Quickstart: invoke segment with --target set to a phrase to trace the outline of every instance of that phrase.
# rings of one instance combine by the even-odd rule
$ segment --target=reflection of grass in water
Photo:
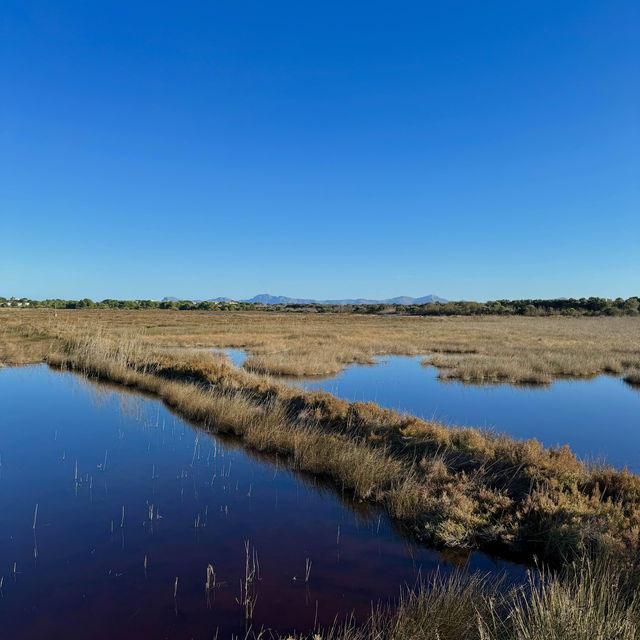
[[[640,390],[640,372],[637,372],[626,375],[624,379],[626,383],[632,387],[632,388]]]
[[[298,482],[320,494],[330,495],[338,500],[341,505],[353,513],[359,526],[371,525],[379,515],[380,505],[358,499],[350,488],[336,482],[326,475],[317,475],[291,465],[291,460],[279,456],[277,452],[246,447],[246,443],[232,432],[217,431],[213,442],[213,457],[229,455],[229,451],[239,451],[250,459],[263,463],[274,465],[276,474],[281,472],[294,474]],[[158,410],[148,401],[157,401],[157,397],[152,394],[130,389],[109,381],[78,377],[79,384],[97,400],[98,407],[110,399],[116,398],[122,416],[136,421],[146,430],[156,430],[165,426],[165,419],[160,420]],[[202,424],[186,418],[174,409],[167,407],[171,413],[197,431],[202,428]],[[391,520],[391,525],[398,529],[404,536],[411,535],[411,531],[399,522]],[[196,432],[194,439],[198,436]]]
[[[289,473],[294,475],[297,482],[321,495],[330,495],[352,514],[358,527],[372,527],[377,523],[376,529],[379,533],[381,522],[381,506],[357,498],[350,489],[341,486],[327,476],[319,476],[291,466],[285,458],[284,464],[276,453],[248,448],[238,437],[230,433],[218,432],[212,441],[213,447],[208,455],[213,457],[229,455],[229,451],[239,451],[250,459],[263,464],[272,464],[275,468],[275,473]],[[141,399],[139,392],[129,391],[121,386],[104,381],[99,381],[88,378],[81,378],[81,384],[88,390],[96,390],[97,395],[104,397],[107,393],[111,398],[116,394],[121,395],[119,406],[123,416],[133,419],[142,424],[144,428],[158,429],[158,415],[156,409],[147,402],[153,397],[148,394],[147,399]],[[461,568],[467,566],[472,549],[455,547],[457,548],[439,548],[433,549],[444,563]],[[392,529],[408,541],[415,537],[415,528],[400,520],[394,518],[385,521]],[[526,562],[527,558],[516,554],[506,554],[509,559]],[[201,424],[186,421],[193,429],[201,429]],[[337,525],[336,545],[340,543],[340,525]],[[409,555],[413,555],[409,546]],[[176,417],[183,419],[175,412]],[[157,514],[155,519],[162,517]],[[498,554],[497,558],[505,554]]]
[[[257,586],[257,582],[260,581],[260,567],[257,553],[255,549],[250,546],[248,539],[245,543],[245,571],[244,580],[240,580],[240,594],[236,601],[240,605],[244,612],[245,620],[252,620],[258,597]]]

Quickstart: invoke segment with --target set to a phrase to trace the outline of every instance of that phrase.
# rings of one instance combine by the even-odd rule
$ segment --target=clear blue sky
[[[176,2],[5,0],[0,9],[0,116],[0,295],[79,298],[246,297],[262,292],[301,297],[382,297],[434,293],[452,299],[587,296],[625,297],[640,294],[640,59],[638,2],[577,1],[305,2],[194,1]]]

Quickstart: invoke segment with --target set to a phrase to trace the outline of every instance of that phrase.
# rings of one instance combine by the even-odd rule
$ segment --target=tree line
[[[373,304],[337,305],[315,304],[284,304],[266,305],[258,303],[234,302],[131,300],[107,299],[97,302],[87,298],[76,300],[53,299],[33,300],[26,298],[0,298],[0,307],[52,308],[57,309],[122,309],[126,310],[153,309],[203,311],[217,312],[244,311],[292,312],[424,316],[440,316],[509,315],[532,316],[639,316],[640,298],[635,296],[626,299],[620,298],[612,299],[596,297],[583,298],[500,300],[484,302],[460,301],[405,305]]]

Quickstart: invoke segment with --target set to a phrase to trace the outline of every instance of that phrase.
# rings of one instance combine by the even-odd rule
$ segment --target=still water
[[[549,386],[529,387],[507,385],[472,385],[438,379],[436,368],[422,366],[420,357],[387,356],[376,358],[377,365],[351,365],[332,378],[288,379],[290,383],[309,389],[320,389],[350,401],[373,401],[384,407],[449,424],[488,428],[520,438],[536,438],[548,446],[568,444],[580,458],[592,461],[606,462],[620,468],[626,465],[631,471],[640,472],[640,392],[616,377],[603,376],[590,380],[559,380]],[[247,354],[241,349],[224,350],[236,366],[242,366]]]
[[[470,570],[507,571],[510,581],[523,579],[523,568],[479,553],[454,558],[406,541],[380,512],[351,500],[303,475],[290,472],[275,460],[250,455],[235,442],[207,435],[172,415],[160,402],[90,383],[74,375],[54,372],[43,366],[0,370],[0,629],[3,637],[60,639],[147,638],[229,638],[232,633],[243,636],[247,627],[306,632],[354,612],[362,619],[375,601],[396,599],[400,589],[439,566],[445,573],[460,563]],[[245,541],[253,560],[254,549],[260,567],[249,591],[256,604],[251,622],[246,620],[240,590],[246,567]],[[207,565],[211,564],[215,573],[215,587],[205,590]]]
[[[640,393],[618,378],[602,376],[592,380],[557,381],[548,387],[515,387],[507,384],[476,386],[438,380],[436,368],[421,366],[421,358],[392,356],[377,359],[378,365],[356,365],[348,367],[335,377],[293,382],[308,389],[320,389],[351,401],[373,401],[382,406],[450,424],[491,428],[518,438],[536,438],[548,446],[569,444],[572,450],[583,459],[609,462],[618,467],[627,466],[634,471],[640,471]]]

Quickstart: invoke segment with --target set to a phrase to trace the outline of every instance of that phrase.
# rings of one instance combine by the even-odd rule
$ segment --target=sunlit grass
[[[523,442],[475,429],[449,427],[381,408],[373,403],[350,403],[323,392],[293,388],[268,376],[251,373],[232,366],[227,357],[210,351],[192,351],[157,346],[126,330],[108,331],[101,325],[94,327],[67,327],[46,357],[51,366],[66,367],[158,396],[182,416],[212,430],[233,433],[254,449],[280,454],[292,467],[327,477],[359,499],[380,503],[419,538],[442,547],[489,548],[540,556],[556,564],[595,546],[617,549],[621,554],[637,554],[640,535],[640,478],[627,472],[586,466],[567,447],[546,449],[536,440]]]
[[[32,331],[31,339],[36,343],[46,335],[65,336],[85,325],[113,336],[125,332],[133,333],[142,344],[164,348],[244,348],[249,353],[244,368],[259,373],[298,376],[332,375],[352,363],[372,363],[376,355],[400,355],[423,356],[424,364],[438,367],[440,378],[461,380],[477,384],[501,382],[547,384],[558,378],[587,378],[602,374],[624,376],[631,382],[640,379],[640,317],[450,317],[446,318],[365,316],[352,314],[224,313],[214,316],[196,312],[91,310],[0,309],[0,361],[11,362],[37,357],[38,345],[21,354],[12,347],[7,328],[19,324],[23,332]]]
[[[349,403],[322,392],[295,389],[271,377],[233,367],[225,355],[192,347],[246,347],[260,358],[277,344],[283,350],[271,353],[285,364],[287,348],[293,359],[290,371],[320,372],[323,366],[340,367],[350,361],[368,362],[375,353],[402,353],[433,352],[442,375],[474,381],[548,381],[557,376],[589,376],[604,372],[625,375],[626,381],[635,382],[638,352],[635,319],[554,319],[550,325],[539,319],[521,325],[518,318],[489,324],[473,320],[441,326],[442,322],[387,328],[380,335],[370,319],[326,320],[295,330],[285,317],[267,327],[267,319],[238,320],[210,325],[195,315],[134,312],[52,313],[14,310],[0,314],[0,356],[7,365],[40,360],[157,396],[180,415],[209,430],[232,433],[254,450],[276,453],[292,467],[326,477],[357,499],[378,502],[415,537],[443,547],[503,549],[565,567],[561,574],[545,574],[522,591],[504,591],[493,578],[455,574],[451,579],[439,576],[413,590],[405,591],[397,608],[377,607],[366,625],[343,624],[316,635],[327,640],[639,640],[638,578],[632,568],[640,550],[640,478],[628,471],[582,464],[568,449],[545,449],[537,440],[521,441],[474,429],[452,428],[380,408],[372,403]]]
[[[602,558],[594,561],[584,558],[567,567],[558,574],[533,574],[528,585],[507,590],[502,587],[500,578],[480,574],[454,573],[446,577],[439,574],[402,593],[397,608],[378,606],[364,625],[356,625],[351,621],[305,638],[316,640],[637,640],[640,636],[640,599],[637,588],[637,573],[619,565],[611,558]]]

